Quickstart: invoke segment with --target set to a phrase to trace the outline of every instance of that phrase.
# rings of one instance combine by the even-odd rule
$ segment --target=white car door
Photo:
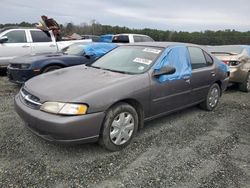
[[[12,29],[14,30],[9,30],[3,33],[2,33],[1,37],[7,37],[8,39],[8,40],[2,43],[0,43],[0,66],[2,66],[3,67],[8,65],[12,59],[16,57],[21,56],[27,55],[31,53],[31,45],[28,41],[27,39],[26,30],[22,29]]]
[[[58,51],[57,45],[55,40],[54,37],[51,36],[54,35],[50,32],[45,32],[41,30],[30,30],[30,36],[32,43],[31,42],[32,50],[32,54],[45,53],[53,53]]]

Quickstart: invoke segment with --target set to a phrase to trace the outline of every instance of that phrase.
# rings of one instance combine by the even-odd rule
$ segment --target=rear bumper
[[[20,117],[25,121],[28,128],[34,133],[40,137],[46,140],[61,143],[79,143],[94,142],[98,140],[99,135],[103,120],[105,116],[104,112],[97,113],[80,116],[62,116],[46,113],[39,110],[33,109],[27,106],[23,102],[19,94],[15,98],[15,108]]]
[[[245,81],[246,79],[246,75],[247,77],[248,72],[247,70],[243,70],[239,67],[230,67],[230,80],[228,81],[232,82],[241,83]]]
[[[7,71],[7,75],[9,79],[9,81],[10,81],[17,84],[22,84],[24,83],[31,78],[40,74],[40,72],[34,72],[33,70],[29,69],[16,69],[12,68],[9,66],[8,65]]]

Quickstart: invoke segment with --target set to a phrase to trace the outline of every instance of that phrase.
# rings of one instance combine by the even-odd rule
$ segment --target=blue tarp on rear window
[[[94,57],[100,57],[105,54],[117,47],[117,44],[109,43],[93,43],[85,45],[83,47],[86,55]]]
[[[186,46],[177,46],[173,47],[170,47],[166,49],[165,50],[162,54],[160,58],[159,58],[154,66],[154,70],[156,71],[161,69],[162,67],[167,66],[175,67],[176,71],[174,74],[168,75],[163,75],[159,77],[159,81],[162,83],[163,82],[182,79],[186,77],[190,77],[192,74],[192,69],[191,65],[190,56],[188,50]]]

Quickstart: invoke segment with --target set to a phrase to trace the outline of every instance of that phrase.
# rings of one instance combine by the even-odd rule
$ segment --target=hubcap
[[[111,125],[110,134],[111,141],[116,145],[121,145],[129,141],[132,135],[134,130],[134,126],[135,122],[133,117],[130,113],[126,112],[122,112],[116,116]]]
[[[217,105],[219,98],[219,90],[217,88],[213,88],[210,94],[209,99],[209,106],[213,108]]]

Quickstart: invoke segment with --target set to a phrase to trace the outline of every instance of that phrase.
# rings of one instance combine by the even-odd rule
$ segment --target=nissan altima
[[[216,107],[223,92],[227,86],[229,78],[229,68],[223,63],[222,63],[201,47],[193,44],[161,42],[152,42],[148,43],[140,43],[120,46],[105,55],[93,63],[88,65],[83,65],[62,69],[35,77],[27,82],[25,84],[15,98],[15,103],[16,111],[25,122],[28,128],[37,135],[47,140],[63,143],[98,142],[107,149],[113,151],[119,150],[127,146],[135,136],[138,130],[143,127],[144,122],[194,105],[199,105],[206,110],[211,111]]]

